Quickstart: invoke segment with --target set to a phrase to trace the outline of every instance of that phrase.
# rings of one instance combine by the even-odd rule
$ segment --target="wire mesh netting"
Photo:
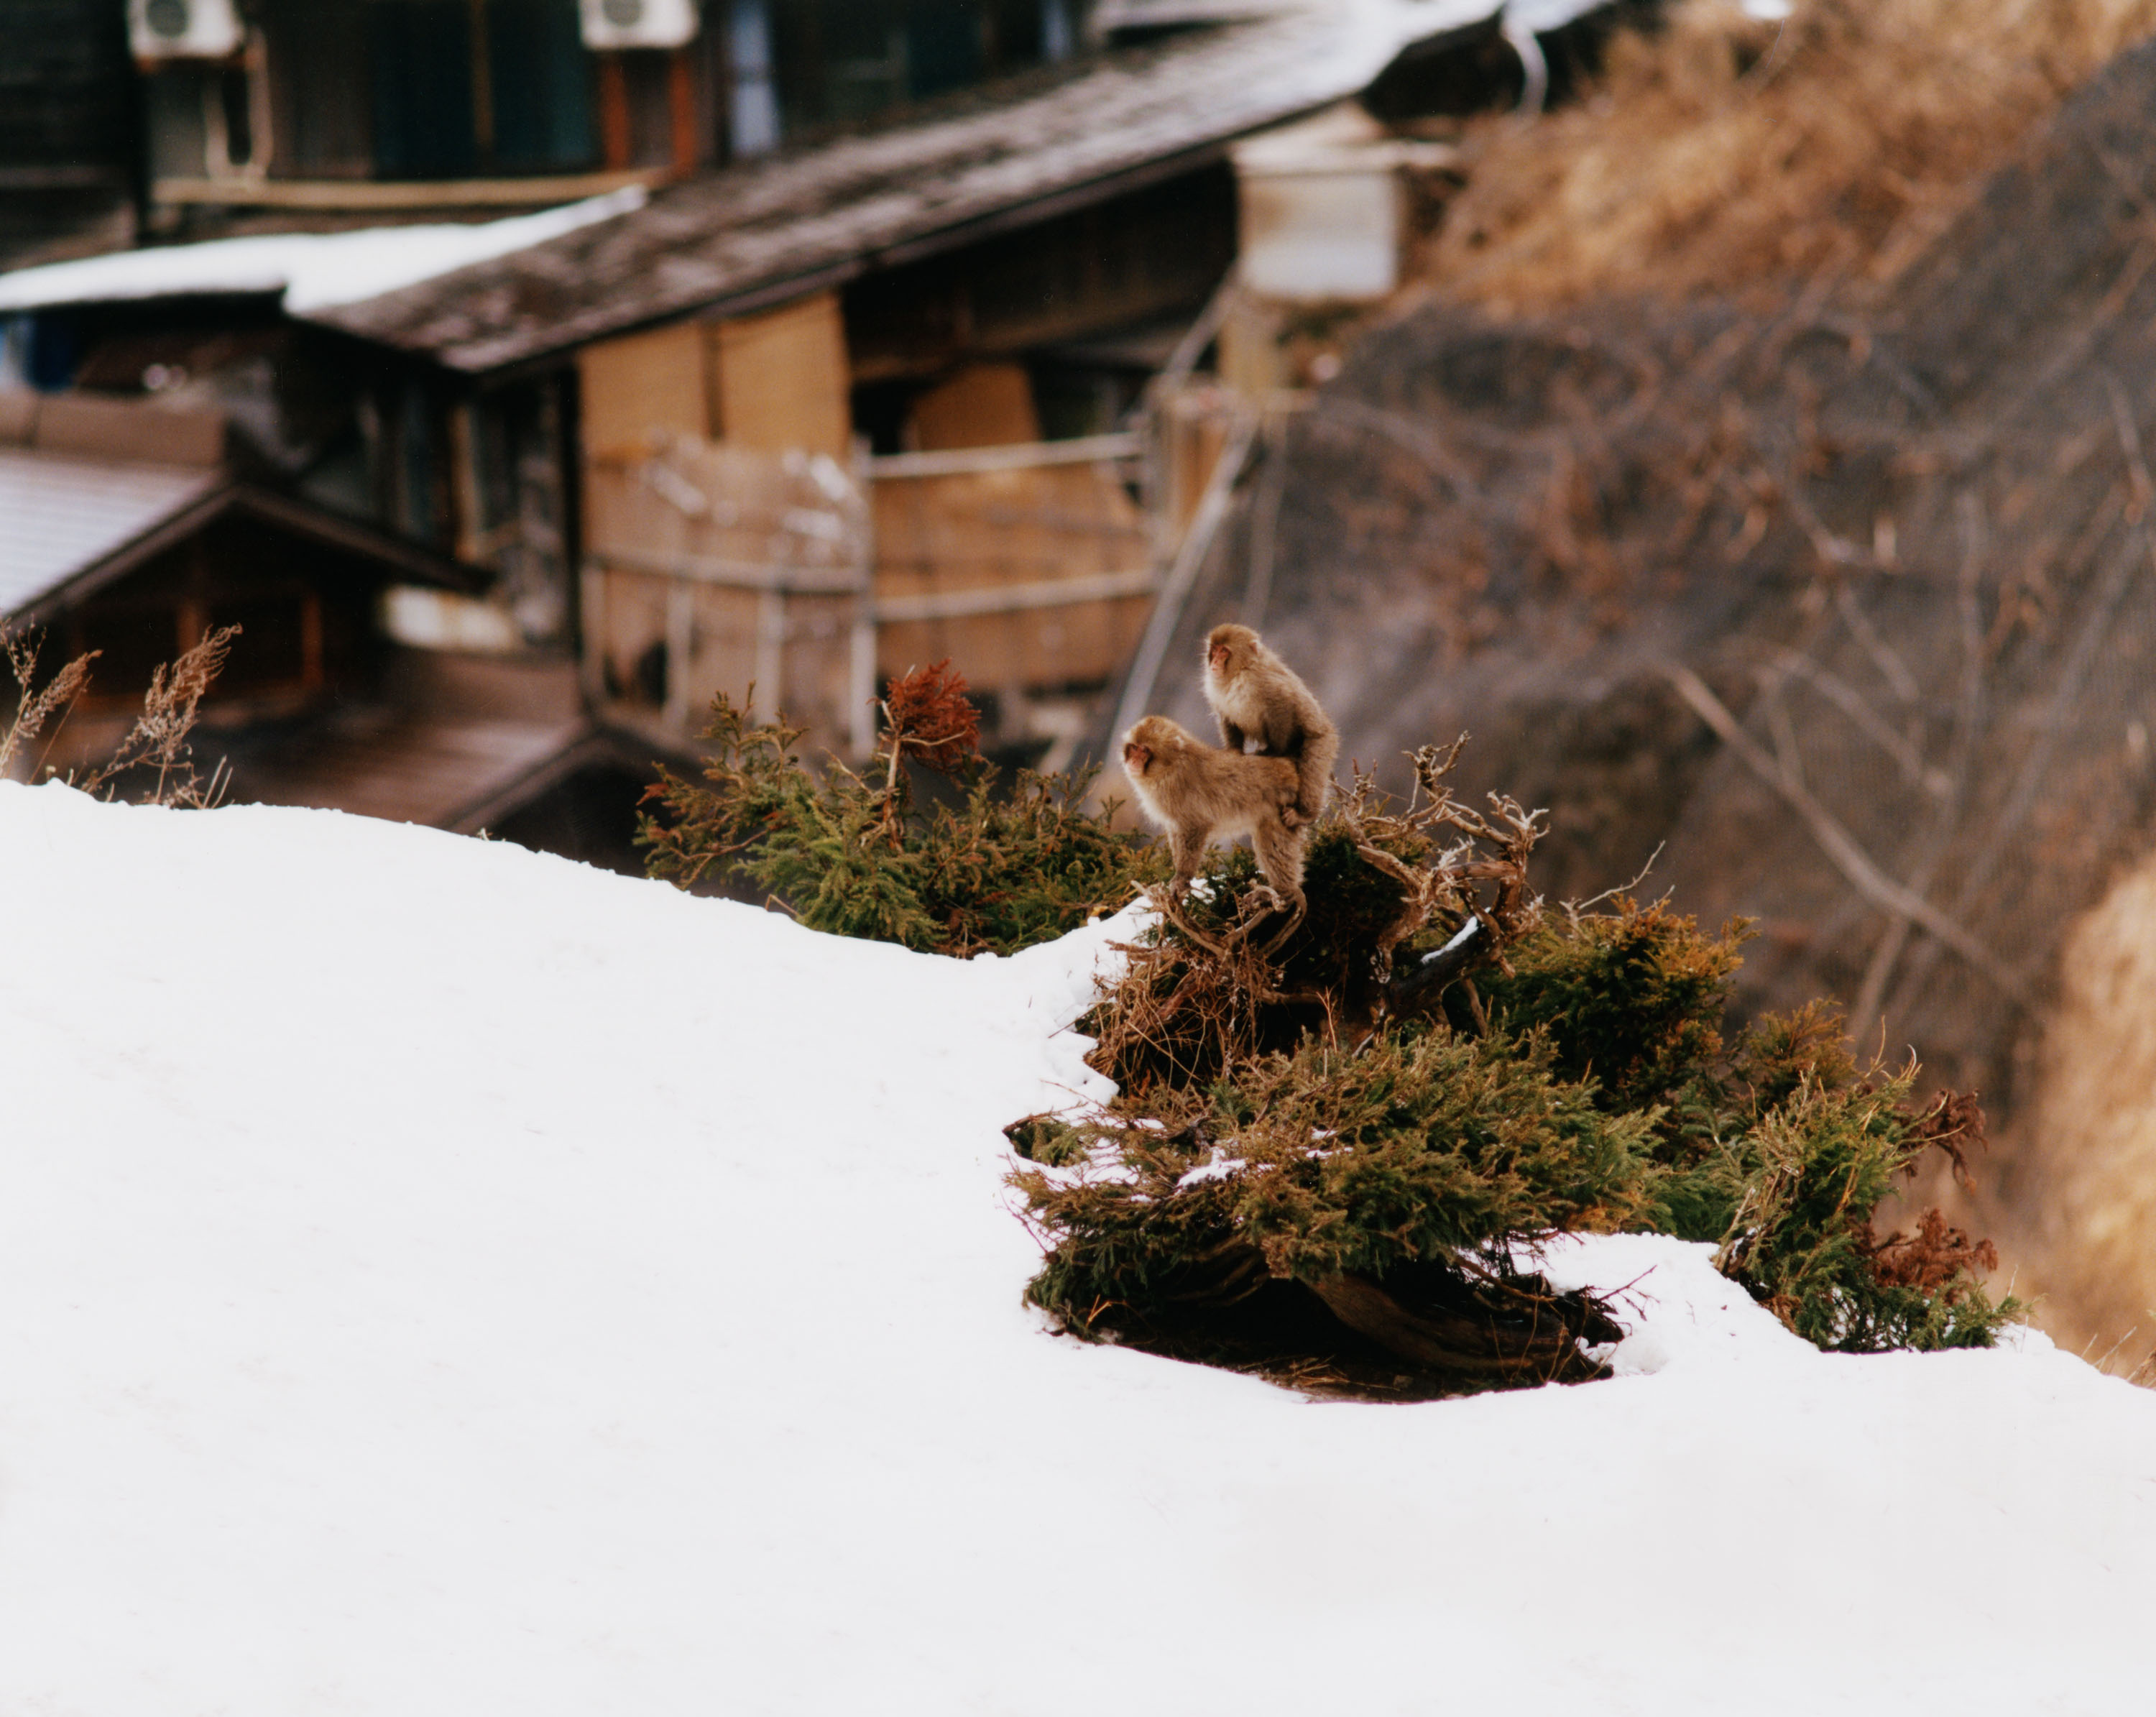
[[[1157,702],[1197,725],[1199,637],[1224,617],[1254,621],[1317,688],[1361,758],[1404,780],[1403,751],[1467,728],[1475,774],[1553,811],[1539,880],[1552,895],[1586,895],[1625,879],[1666,840],[1650,882],[1706,918],[1740,912],[1760,921],[1739,1000],[1747,1010],[1838,995],[1862,1040],[1915,1046],[1932,1077],[2010,1103],[2065,928],[2148,843],[2156,681],[2156,559],[2148,453],[2156,409],[2156,49],[2125,54],[2074,100],[1922,259],[1885,290],[1825,274],[1769,311],[1628,301],[1506,322],[1431,306],[1364,338],[1338,380],[1265,440],[1234,520],[1188,604]]]

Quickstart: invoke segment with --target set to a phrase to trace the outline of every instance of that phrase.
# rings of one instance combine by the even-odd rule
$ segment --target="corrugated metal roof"
[[[405,290],[313,313],[308,319],[475,373],[499,368],[690,311],[762,302],[962,242],[1016,211],[1078,206],[1152,174],[1217,157],[1233,139],[1360,91],[1408,44],[1487,20],[1499,9],[1494,0],[1335,0],[1333,4],[1105,57],[1037,93],[721,172],[656,194],[644,210]]]
[[[110,461],[0,447],[0,618],[25,609],[69,578],[141,537],[219,486],[226,479],[218,470]]]

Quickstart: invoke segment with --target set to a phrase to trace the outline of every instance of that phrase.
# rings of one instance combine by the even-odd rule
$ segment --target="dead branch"
[[[1989,948],[1928,902],[1908,892],[1882,872],[1840,822],[1748,735],[1711,689],[1687,669],[1671,663],[1664,669],[1673,687],[1761,780],[1779,794],[1801,815],[1820,849],[1851,884],[1875,905],[1921,926],[2017,1000],[2026,1000],[2026,985]]]

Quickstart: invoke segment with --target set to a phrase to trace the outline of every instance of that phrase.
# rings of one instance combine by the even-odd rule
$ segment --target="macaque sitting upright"
[[[1207,640],[1204,689],[1226,747],[1242,751],[1253,738],[1262,754],[1288,758],[1296,763],[1298,776],[1296,820],[1313,822],[1324,809],[1340,744],[1337,731],[1305,683],[1249,627],[1225,623],[1213,629]]]

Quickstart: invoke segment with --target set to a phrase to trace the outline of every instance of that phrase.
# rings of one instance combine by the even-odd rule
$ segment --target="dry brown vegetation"
[[[1507,116],[1479,122],[1469,135],[1471,170],[1420,263],[1424,280],[1449,300],[1471,299],[1500,314],[1548,310],[1607,294],[1747,296],[1755,287],[1795,275],[1888,280],[1935,239],[2033,124],[2122,48],[2156,30],[2156,0],[1800,0],[1781,25],[1748,18],[1735,0],[1676,0],[1659,31],[1621,33],[1610,44],[1599,83],[1587,98],[1523,126]]]
[[[221,799],[226,780],[222,762],[204,779],[196,764],[189,742],[203,699],[219,675],[240,627],[230,625],[211,631],[169,665],[161,664],[154,670],[141,715],[107,759],[80,773],[70,772],[61,779],[85,792],[116,798],[123,779],[135,785],[137,802],[185,808],[210,808]],[[56,728],[90,684],[98,651],[90,651],[68,662],[41,687],[36,682],[40,640],[0,630],[0,655],[15,683],[13,711],[0,730],[0,779],[49,726]]]
[[[1277,441],[1189,609],[1262,625],[1381,775],[1423,734],[1474,729],[1472,789],[1499,784],[1553,811],[1537,879],[1557,897],[1599,890],[1668,841],[1657,882],[1702,918],[1753,917],[1763,930],[1735,990],[1746,1010],[1786,1010],[1824,993],[1847,1005],[1867,1055],[1912,1046],[1933,1077],[1982,1092],[2002,1137],[1965,1195],[1944,1175],[1917,1193],[1999,1236],[2004,1270],[2062,1339],[2136,1365],[2156,1329],[2156,1123],[2150,1120],[2148,903],[2121,882],[2148,862],[2156,769],[2146,697],[2156,653],[2156,0],[1800,0],[1785,31],[1746,22],[1735,5],[1676,1],[1663,31],[1618,38],[1594,90],[1538,120],[1477,121],[1471,171],[1424,254],[1420,300],[1366,332]],[[1881,1264],[1918,1278],[1977,1250],[1908,1208]]]
[[[2028,1180],[2029,1200],[2042,1212],[2030,1252],[2039,1286],[2056,1297],[2053,1327],[2072,1344],[2120,1343],[2128,1366],[2150,1344],[2144,1339],[2156,1329],[2156,1272],[2149,1236],[2156,1231],[2156,866],[2145,862],[2128,873],[2099,905],[2076,924],[2062,953],[2060,993],[2046,1023]],[[2156,1383],[2156,1354],[2144,1368]]]

